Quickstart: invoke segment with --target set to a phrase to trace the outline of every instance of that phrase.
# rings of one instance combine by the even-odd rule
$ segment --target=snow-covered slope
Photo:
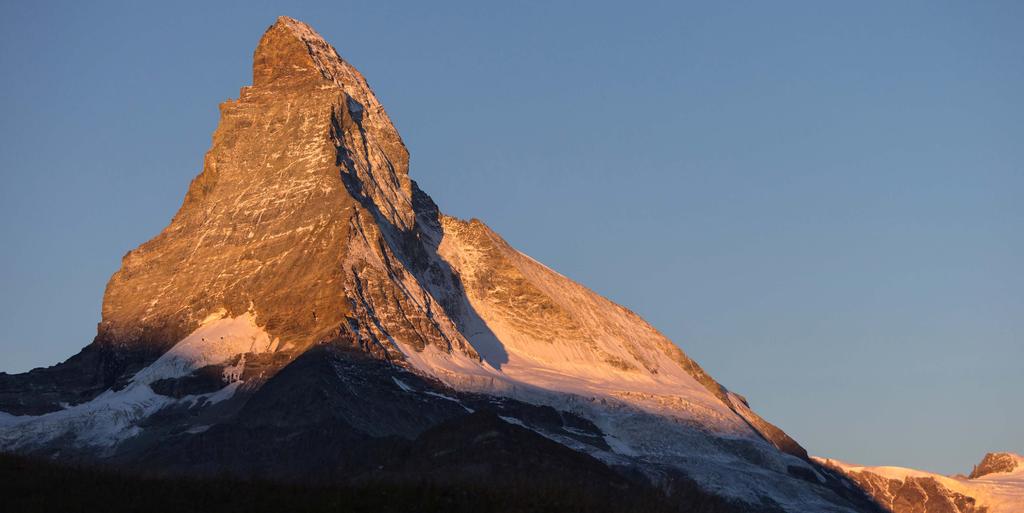
[[[920,470],[893,466],[861,466],[831,459],[814,458],[824,465],[841,470],[863,485],[884,505],[896,513],[914,512],[921,513],[943,512],[956,513],[984,512],[991,513],[1024,513],[1024,456],[1012,453],[997,453],[1013,463],[1012,467],[1006,466],[1005,471],[989,473],[973,479],[959,475],[952,477]]]
[[[99,447],[104,453],[111,453],[115,445],[141,433],[148,417],[172,405],[207,406],[230,398],[242,383],[241,376],[244,370],[246,354],[257,354],[276,350],[276,344],[263,329],[256,325],[253,315],[248,313],[236,318],[223,318],[223,311],[206,318],[200,327],[169,350],[153,363],[133,376],[123,388],[108,390],[92,400],[46,414],[15,416],[0,412],[0,450],[33,449],[62,438],[70,439],[74,447]],[[157,381],[179,379],[207,366],[221,366],[223,386],[209,393],[174,397],[155,393],[152,387]]]
[[[439,254],[461,279],[474,316],[480,320],[463,333],[481,358],[477,359],[456,354],[446,363],[443,356],[409,353],[414,365],[455,386],[486,389],[521,385],[542,390],[598,396],[628,403],[653,413],[667,413],[704,424],[709,429],[741,436],[751,434],[751,428],[683,366],[698,369],[676,346],[630,311],[611,302],[511,248],[478,221],[468,223],[446,218]]]
[[[394,338],[412,369],[437,378],[457,390],[505,396],[578,414],[599,426],[611,450],[576,445],[611,464],[630,465],[642,460],[653,468],[679,469],[716,494],[755,504],[768,497],[786,510],[844,511],[823,488],[818,489],[793,475],[801,474],[822,485],[826,480],[802,457],[803,449],[782,432],[753,413],[742,398],[720,386],[674,344],[632,311],[608,300],[512,248],[503,239],[479,221],[463,221],[443,215],[437,256],[456,276],[464,289],[466,304],[449,314],[476,354],[444,350],[430,345],[418,350],[400,336]]]

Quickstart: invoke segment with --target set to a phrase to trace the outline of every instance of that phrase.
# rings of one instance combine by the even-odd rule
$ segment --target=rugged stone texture
[[[386,237],[401,239],[414,230],[417,219],[413,206],[413,184],[408,176],[408,152],[365,79],[305,24],[282,17],[265,33],[254,55],[253,86],[243,88],[239,98],[221,104],[221,119],[201,174],[192,183],[181,209],[161,235],[128,253],[107,287],[97,342],[101,345],[167,347],[194,329],[208,314],[224,307],[231,317],[252,310],[261,326],[296,352],[354,329],[367,350],[385,358],[399,356],[388,340],[391,331],[425,345],[433,342],[450,351],[452,343],[470,352],[446,320],[423,314],[420,305],[431,298],[406,278]],[[384,328],[375,318],[392,315],[397,321]]]
[[[1006,473],[1014,471],[1018,466],[1018,460],[1014,455],[1007,453],[987,453],[979,464],[974,466],[969,476],[972,479],[979,478],[986,475],[997,473]]]
[[[824,469],[846,474],[887,510],[893,513],[1016,513],[1024,503],[1024,495],[1019,477],[1005,475],[994,479],[986,477],[996,474],[1007,474],[1015,470],[1019,457],[1009,453],[989,453],[977,467],[970,478],[960,475],[950,477],[917,470],[894,467],[861,467],[836,461],[817,459]],[[985,469],[991,469],[992,473],[986,473]]]
[[[880,503],[894,513],[984,513],[988,511],[986,507],[978,505],[976,499],[948,489],[934,479],[925,477],[909,477],[903,480],[890,479],[868,472],[853,472],[848,474]]]
[[[124,256],[122,267],[108,283],[98,339],[103,343],[132,346],[138,344],[169,346],[194,329],[203,318],[222,306],[235,316],[253,309],[270,332],[300,347],[333,336],[351,308],[344,296],[344,255],[355,203],[341,181],[333,125],[358,131],[348,112],[349,96],[315,71],[302,41],[281,22],[265,34],[256,53],[255,86],[243,89],[239,99],[221,104],[221,119],[201,174],[194,180],[178,214],[160,235]],[[260,64],[274,63],[279,74],[262,73]],[[279,62],[283,58],[293,58],[293,63]]]

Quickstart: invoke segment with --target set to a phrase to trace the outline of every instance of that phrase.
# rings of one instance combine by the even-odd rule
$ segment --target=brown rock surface
[[[251,310],[270,333],[298,348],[336,337],[348,317],[363,310],[357,289],[393,304],[403,298],[380,281],[391,282],[386,273],[367,271],[352,254],[363,250],[380,259],[388,251],[374,220],[379,219],[399,231],[410,231],[414,222],[407,150],[364,78],[307,26],[283,16],[264,35],[254,55],[253,86],[243,88],[239,98],[221,104],[221,119],[201,173],[193,180],[181,209],[162,233],[124,256],[122,268],[110,279],[104,298],[98,342],[123,346],[144,344],[168,347],[194,329],[203,318],[223,307],[233,316]]]
[[[829,460],[820,460],[825,466],[843,473],[853,480],[887,510],[893,513],[987,513],[994,509],[987,501],[992,497],[984,497],[982,489],[972,488],[966,478],[954,478],[905,469],[892,474],[884,470],[891,467],[881,467],[881,470],[871,467],[857,467]],[[999,506],[995,510],[1006,511],[1002,500],[995,500]]]
[[[1014,471],[1018,467],[1018,462],[1014,455],[1007,453],[987,453],[979,464],[973,467],[972,471],[968,478],[975,479],[987,475],[997,473],[1006,473]]]

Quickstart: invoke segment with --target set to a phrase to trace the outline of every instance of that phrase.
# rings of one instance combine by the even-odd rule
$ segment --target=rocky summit
[[[811,459],[798,443],[754,412],[743,397],[719,384],[673,343],[636,315],[517,251],[483,223],[445,216],[409,176],[409,153],[365,78],[308,25],[282,16],[265,32],[254,53],[252,84],[220,106],[221,118],[201,172],[192,182],[180,209],[162,233],[127,254],[106,288],[98,332],[92,343],[63,363],[17,375],[0,374],[0,450],[162,476],[231,476],[307,482],[350,483],[378,482],[558,484],[623,500],[655,494],[677,511],[881,511],[844,471]]]

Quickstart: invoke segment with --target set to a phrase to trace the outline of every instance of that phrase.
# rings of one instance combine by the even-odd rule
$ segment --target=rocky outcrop
[[[987,453],[979,464],[975,465],[970,473],[969,478],[974,479],[982,477],[986,475],[998,473],[1008,473],[1012,472],[1020,467],[1020,459],[1016,455],[1009,453]]]
[[[221,104],[221,120],[200,174],[195,178],[177,215],[160,235],[127,254],[106,289],[98,338],[100,344],[169,346],[195,329],[203,318],[223,307],[233,316],[252,310],[269,332],[300,348],[335,336],[354,308],[345,288],[353,279],[344,264],[352,249],[351,238],[368,237],[359,231],[365,215],[358,200],[365,197],[382,216],[404,230],[411,227],[412,215],[407,151],[364,79],[306,26],[284,17],[267,31],[254,54],[253,86],[243,88],[238,99]],[[365,194],[356,199],[341,175],[350,175],[349,184]]]
[[[974,469],[969,478],[962,475],[947,476],[901,467],[863,467],[828,459],[816,459],[826,467],[844,473],[856,482],[879,503],[893,513],[1017,513],[1024,505],[1024,468],[1020,468],[1024,457],[1011,453],[989,453]]]
[[[891,479],[868,472],[853,472],[849,474],[859,485],[893,513],[986,513],[988,508],[981,506],[975,498],[950,490],[933,478],[927,477],[907,477],[903,479]]]

